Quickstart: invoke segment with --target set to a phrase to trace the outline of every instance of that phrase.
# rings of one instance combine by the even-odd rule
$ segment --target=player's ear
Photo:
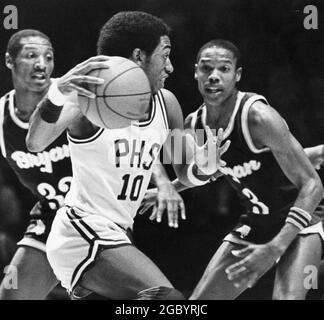
[[[239,82],[241,78],[242,72],[242,67],[239,67],[236,71],[236,82]]]
[[[194,77],[196,81],[198,77],[197,74],[197,70],[198,66],[199,65],[195,64],[195,70]]]
[[[142,67],[146,60],[146,55],[144,51],[138,48],[137,48],[133,50],[131,58],[133,61],[141,67]]]
[[[6,52],[5,57],[5,63],[7,67],[11,70],[13,67],[13,60],[11,56],[10,56],[8,52]]]

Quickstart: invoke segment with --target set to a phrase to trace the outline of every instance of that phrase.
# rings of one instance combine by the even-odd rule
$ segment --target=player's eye
[[[51,55],[47,55],[46,57],[47,61],[52,61],[53,60],[53,56]]]
[[[171,54],[167,53],[163,55],[164,60],[165,60],[169,59],[170,55]]]
[[[200,69],[202,72],[207,72],[205,73],[210,72],[211,72],[212,69],[211,66],[205,64],[201,66]]]
[[[36,54],[33,52],[28,52],[26,56],[27,56],[27,58],[31,59],[36,57]]]
[[[224,72],[225,73],[230,71],[232,69],[228,66],[222,66],[221,68],[220,66],[220,71]]]

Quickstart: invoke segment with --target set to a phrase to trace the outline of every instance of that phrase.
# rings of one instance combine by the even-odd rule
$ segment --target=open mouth
[[[33,74],[32,74],[31,78],[36,80],[43,81],[47,79],[46,75],[44,74],[46,73],[35,73]]]
[[[211,87],[206,87],[206,89],[205,89],[208,93],[212,93],[216,94],[214,93],[219,93],[223,92],[223,90],[219,88]]]

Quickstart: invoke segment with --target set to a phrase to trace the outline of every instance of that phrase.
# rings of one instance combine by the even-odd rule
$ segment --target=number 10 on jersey
[[[117,197],[118,200],[126,200],[128,196],[131,201],[137,201],[140,194],[140,193],[144,177],[143,175],[139,175],[137,176],[133,179],[131,179],[130,174],[125,174],[122,178],[123,182],[123,186],[121,191],[119,195]]]

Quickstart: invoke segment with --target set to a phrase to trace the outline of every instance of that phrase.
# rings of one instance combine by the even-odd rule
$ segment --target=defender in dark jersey
[[[44,34],[36,30],[23,30],[14,34],[9,40],[6,55],[6,65],[11,70],[14,89],[0,99],[0,144],[2,156],[6,159],[9,165],[14,171],[20,182],[34,194],[39,200],[30,212],[30,219],[28,227],[23,238],[18,244],[18,248],[10,264],[17,269],[17,289],[8,288],[6,276],[0,286],[0,299],[44,299],[47,295],[58,283],[47,261],[45,250],[45,244],[57,209],[63,204],[64,196],[69,189],[71,178],[71,167],[69,151],[65,134],[63,134],[42,152],[34,153],[27,150],[25,141],[29,126],[28,121],[36,106],[46,93],[51,82],[50,77],[54,67],[53,49],[49,38]]]
[[[257,94],[240,92],[236,88],[236,83],[241,79],[240,52],[232,43],[222,40],[213,40],[204,45],[198,53],[195,76],[199,90],[204,99],[203,105],[187,118],[187,126],[192,129],[205,128],[206,124],[213,129],[224,128],[224,140],[231,139],[231,146],[223,158],[227,163],[227,168],[221,172],[237,191],[246,208],[246,213],[242,214],[238,225],[226,238],[210,262],[201,280],[192,295],[190,299],[233,299],[247,288],[251,286],[278,261],[274,293],[274,299],[304,299],[307,291],[303,284],[304,276],[304,266],[309,265],[318,265],[321,257],[321,244],[320,237],[324,235],[321,221],[323,216],[321,211],[315,211],[323,195],[323,188],[320,180],[302,148],[290,132],[284,119],[268,103],[265,98]]]
[[[321,241],[324,237],[322,222],[316,223],[322,219],[323,213],[320,207],[313,213],[323,194],[322,187],[319,178],[311,165],[318,167],[323,163],[322,146],[305,149],[306,153],[289,131],[285,122],[275,110],[271,108],[265,98],[257,94],[239,92],[236,88],[236,83],[240,80],[242,69],[240,65],[240,52],[232,43],[222,40],[213,40],[204,45],[198,53],[195,76],[198,82],[198,88],[204,99],[204,103],[198,110],[187,117],[185,127],[195,134],[198,141],[207,126],[217,130],[224,128],[224,142],[231,140],[231,146],[222,158],[228,164],[216,174],[222,174],[236,190],[239,197],[246,208],[246,212],[242,214],[238,225],[224,240],[209,264],[201,280],[192,295],[190,299],[234,299],[248,287],[252,286],[259,278],[279,260],[275,282],[274,299],[304,299],[307,292],[303,282],[305,276],[304,267],[308,265],[318,265],[321,257]],[[154,190],[146,194],[144,210],[154,203]],[[176,180],[174,184],[179,192],[187,188]]]

